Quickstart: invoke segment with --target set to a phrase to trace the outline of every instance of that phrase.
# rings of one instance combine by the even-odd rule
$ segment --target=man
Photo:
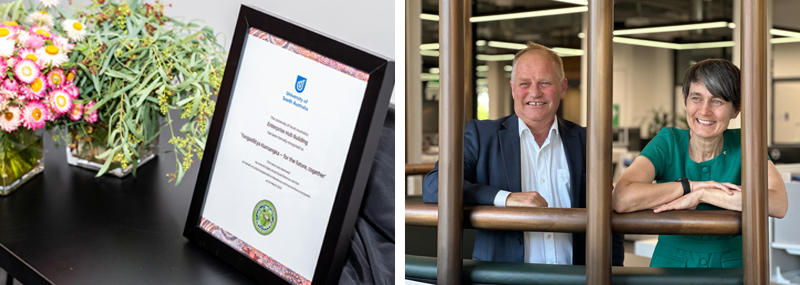
[[[466,126],[464,142],[464,204],[529,207],[586,208],[586,172],[585,155],[586,133],[584,128],[556,116],[560,102],[566,94],[567,86],[561,59],[556,53],[541,45],[529,42],[526,48],[517,53],[512,64],[511,83],[515,114],[497,120],[471,121]],[[585,232],[576,234],[487,230],[478,230],[472,259],[491,261],[585,265]],[[425,178],[423,185],[423,201],[428,202],[438,202],[438,164]],[[621,267],[624,256],[621,235],[613,235],[612,264]]]

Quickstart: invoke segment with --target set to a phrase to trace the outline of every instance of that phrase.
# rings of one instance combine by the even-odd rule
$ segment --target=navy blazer
[[[464,191],[463,202],[468,205],[493,205],[494,199],[499,190],[514,192],[521,192],[521,160],[520,155],[519,120],[516,114],[495,120],[473,120],[467,123],[464,138],[464,176],[463,187]],[[570,175],[570,195],[572,208],[586,208],[586,133],[585,128],[557,117],[559,132],[565,153]],[[472,258],[476,260],[508,262],[523,262],[524,257],[523,232],[519,231],[477,230],[477,234]],[[423,201],[429,203],[438,203],[438,161],[435,167],[423,180]],[[585,233],[573,233],[573,265],[585,265],[586,237]],[[622,266],[624,255],[622,235],[612,235],[612,265]]]

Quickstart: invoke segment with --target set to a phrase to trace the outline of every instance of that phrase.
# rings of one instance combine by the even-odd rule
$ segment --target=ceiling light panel
[[[420,47],[421,50],[438,50],[440,46],[439,43],[429,43],[427,44],[421,44]]]
[[[579,13],[588,11],[588,7],[582,6],[584,7],[575,7],[554,9],[533,11],[513,13],[493,15],[479,16],[474,16],[470,18],[470,22],[476,23],[477,22],[483,22],[527,18],[547,16],[564,14]]]
[[[620,35],[643,34],[652,33],[671,32],[678,31],[695,30],[715,28],[723,28],[728,27],[729,22],[724,21],[704,23],[690,24],[678,25],[655,27],[643,28],[639,28],[620,30],[615,30],[612,35]]]
[[[588,5],[588,1],[584,0],[553,0],[553,1],[566,3],[578,5]]]
[[[771,29],[770,32],[772,35],[776,35],[780,36],[796,38],[800,38],[800,32],[796,32],[792,31],[777,29]]]

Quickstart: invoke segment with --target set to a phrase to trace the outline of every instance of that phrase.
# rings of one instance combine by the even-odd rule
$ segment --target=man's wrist
[[[497,193],[493,202],[494,206],[501,207],[505,207],[507,204],[507,199],[511,192],[503,190],[499,190]]]

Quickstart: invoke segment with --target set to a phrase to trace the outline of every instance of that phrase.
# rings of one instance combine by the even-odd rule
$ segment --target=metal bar
[[[413,175],[424,175],[430,172],[435,167],[435,163],[431,163],[427,164],[406,164],[405,167],[405,174],[406,176]]]
[[[463,175],[464,90],[465,86],[462,81],[465,67],[464,63],[465,51],[465,17],[463,1],[453,0],[442,0],[439,7],[440,15],[440,77],[441,83],[440,118],[440,133],[439,206],[439,211],[437,251],[437,283],[442,284],[461,284],[462,259],[461,254],[462,234],[463,194],[462,190]]]
[[[632,234],[668,234],[691,235],[738,235],[742,233],[741,213],[736,211],[721,210],[711,211],[672,211],[656,214],[651,211],[645,210],[636,212],[621,214],[611,213],[611,229],[613,233]],[[484,206],[465,206],[463,212],[464,220],[463,224],[464,228],[499,230],[532,231],[564,232],[577,233],[586,231],[587,219],[587,209],[569,208],[520,208]],[[406,202],[405,217],[406,225],[423,226],[437,226],[438,220],[437,208],[435,204],[427,204],[419,202]]]
[[[769,284],[768,248],[768,200],[767,165],[764,155],[767,151],[766,129],[767,59],[766,55],[767,35],[767,12],[765,0],[742,0],[741,8],[742,38],[741,60],[742,83],[742,178],[743,198],[742,208],[743,224],[743,253],[745,257],[743,263],[745,284]]]
[[[611,169],[605,166],[611,159],[611,140],[612,80],[612,43],[613,21],[613,0],[597,0],[588,2],[589,16],[588,45],[588,117],[587,140],[587,206],[588,222],[586,230],[586,250],[586,284],[610,284],[611,280],[611,207]]]

